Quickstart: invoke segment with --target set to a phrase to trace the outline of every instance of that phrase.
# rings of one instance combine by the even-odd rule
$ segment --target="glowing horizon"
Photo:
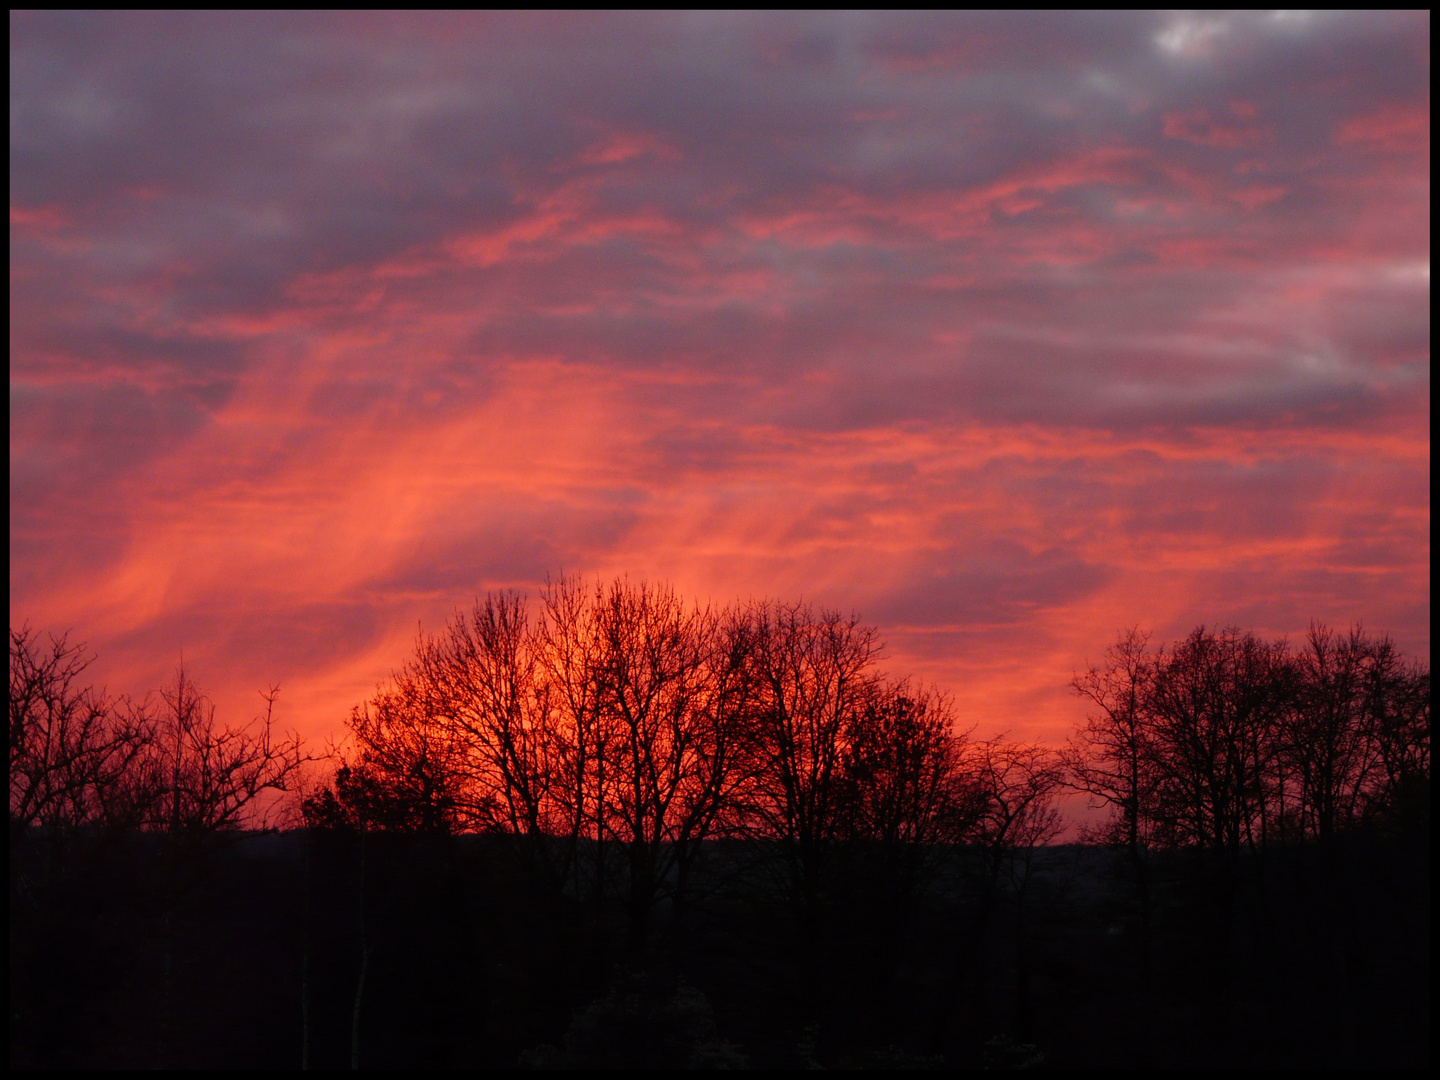
[[[1313,619],[1389,632],[1409,655],[1429,662],[1429,15],[1366,12],[1298,17],[1145,15],[11,15],[11,619],[87,640],[112,691],[139,694],[160,684],[181,656],[232,723],[256,712],[256,691],[280,683],[279,721],[321,740],[408,655],[414,637],[488,589],[536,591],[548,572],[667,580],[687,599],[808,598],[879,626],[892,670],[940,684],[979,731],[1056,741],[1084,714],[1067,681],[1131,623],[1173,641],[1201,622],[1296,638]]]

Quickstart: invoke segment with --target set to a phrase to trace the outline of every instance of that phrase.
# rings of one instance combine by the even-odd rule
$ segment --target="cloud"
[[[1362,617],[1428,656],[1429,384],[1428,14],[1194,15],[1026,13],[531,15],[11,13],[11,617],[78,628],[126,686],[151,680],[181,646],[212,668],[218,699],[248,709],[255,686],[282,675],[317,732],[400,659],[412,635],[485,587],[535,586],[549,569],[664,577],[701,596],[809,595],[889,625],[894,663],[964,685],[963,700],[1001,726],[1064,727],[1068,671],[1122,625],[1148,621],[1168,634],[1222,616],[1294,633],[1312,614]]]

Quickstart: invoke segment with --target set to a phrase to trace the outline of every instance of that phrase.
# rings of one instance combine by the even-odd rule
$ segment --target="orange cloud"
[[[1389,629],[1417,656],[1429,652],[1429,179],[1427,106],[1413,106],[1429,74],[1398,50],[1383,72],[1346,37],[1347,16],[1293,29],[1314,47],[1283,49],[1243,17],[1227,18],[1224,48],[1200,56],[1183,41],[1157,66],[1152,21],[1124,14],[1015,23],[998,13],[870,20],[799,34],[785,16],[661,28],[658,51],[621,19],[362,17],[315,22],[313,49],[214,41],[206,19],[158,28],[155,46],[197,58],[183,85],[158,87],[145,55],[117,55],[93,76],[132,112],[59,110],[54,87],[76,62],[69,23],[35,16],[16,34],[16,54],[62,58],[12,80],[11,616],[88,637],[114,690],[144,691],[183,654],[231,717],[254,711],[256,689],[281,682],[281,719],[320,739],[407,653],[415,635],[489,587],[536,589],[548,571],[664,578],[695,598],[804,597],[857,612],[881,626],[892,670],[941,682],[980,730],[1060,740],[1080,713],[1065,684],[1122,627],[1138,621],[1173,639],[1203,620],[1295,635],[1313,617]],[[387,50],[410,19],[427,44],[424,66]],[[1403,39],[1414,27],[1397,14],[1374,32]]]

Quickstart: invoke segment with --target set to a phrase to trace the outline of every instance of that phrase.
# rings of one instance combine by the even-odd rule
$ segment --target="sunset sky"
[[[110,690],[143,695],[184,659],[228,720],[246,720],[278,682],[280,722],[321,740],[407,655],[415,636],[489,588],[537,590],[548,572],[663,579],[697,599],[803,598],[856,613],[882,630],[889,670],[938,682],[978,731],[1059,741],[1084,713],[1066,683],[1132,622],[1170,641],[1203,621],[1298,637],[1312,618],[1388,631],[1412,657],[1430,654],[1430,15],[1365,11],[1348,15],[343,15],[11,14],[10,19],[10,620],[87,640]]]

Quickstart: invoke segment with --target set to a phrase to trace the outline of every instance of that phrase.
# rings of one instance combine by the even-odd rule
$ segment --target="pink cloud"
[[[1358,144],[1385,151],[1396,152],[1427,153],[1429,148],[1430,118],[1428,103],[1424,107],[1409,105],[1388,105],[1372,113],[1342,122],[1336,135],[1336,142],[1342,145]]]
[[[70,23],[38,16],[12,31],[11,616],[88,637],[115,690],[154,687],[182,652],[231,715],[253,712],[256,690],[279,681],[284,719],[321,738],[403,657],[415,635],[485,588],[536,588],[548,570],[666,579],[696,598],[809,597],[879,622],[894,670],[941,682],[982,730],[1060,739],[1078,714],[1065,683],[1119,628],[1138,621],[1173,639],[1203,620],[1295,635],[1313,617],[1389,629],[1415,655],[1429,655],[1428,160],[1428,106],[1414,106],[1429,71],[1390,47],[1414,26],[1380,19],[1376,48],[1321,20],[1282,42],[1236,15],[1225,32],[1247,46],[1158,67],[1150,16],[882,16],[844,32],[828,17],[771,16],[649,22],[617,17],[236,17],[233,25],[120,16]],[[62,104],[81,71],[94,73],[113,108]]]
[[[1201,108],[1187,111],[1167,113],[1162,117],[1164,136],[1179,139],[1199,145],[1219,149],[1238,149],[1258,146],[1269,139],[1270,133],[1262,126],[1246,123],[1236,123],[1213,119],[1208,109]],[[1237,119],[1248,121],[1254,116],[1253,105],[1237,110]]]

